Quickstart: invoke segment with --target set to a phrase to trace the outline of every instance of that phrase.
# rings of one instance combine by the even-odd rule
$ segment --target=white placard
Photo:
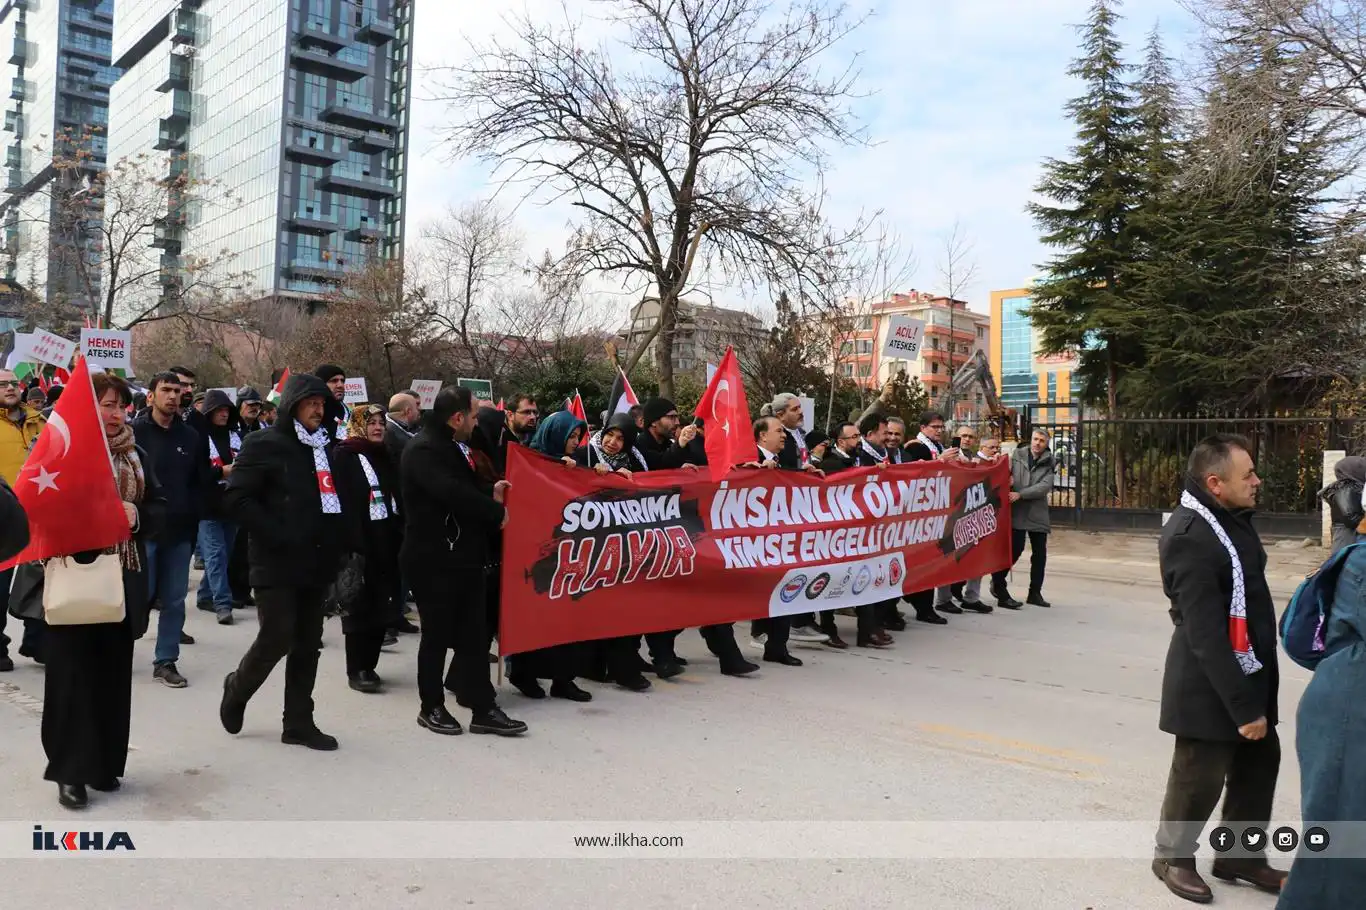
[[[127,331],[84,328],[81,331],[80,344],[81,350],[91,368],[98,366],[106,370],[122,370],[126,373],[132,372],[131,350],[131,332]]]
[[[235,406],[237,403],[237,390],[234,388],[228,388],[225,387],[221,388],[213,388],[208,391],[219,391],[224,393]]]
[[[815,428],[815,400],[809,397],[799,396],[799,401],[802,407],[803,421],[803,428],[806,433],[812,432]]]
[[[347,377],[343,402],[349,404],[358,404],[368,402],[368,395],[365,377]]]
[[[435,399],[440,390],[442,385],[440,380],[415,379],[411,382],[410,389],[419,394],[419,405],[422,410],[430,410],[434,405]]]
[[[883,358],[897,360],[915,360],[919,357],[925,326],[924,321],[901,315],[893,315],[889,321],[886,339],[882,353]]]
[[[17,334],[14,352],[16,362],[45,363],[69,370],[77,343],[39,328],[32,334]]]

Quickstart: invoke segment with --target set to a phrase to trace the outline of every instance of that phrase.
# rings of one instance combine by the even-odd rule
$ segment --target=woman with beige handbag
[[[91,377],[115,472],[115,478],[133,537],[104,553],[90,552],[49,559],[44,570],[43,606],[48,627],[42,739],[48,762],[44,778],[57,784],[61,806],[79,810],[88,804],[87,786],[103,792],[118,791],[125,768],[130,728],[133,643],[147,630],[148,614],[144,537],[158,525],[164,499],[141,451],[137,448],[125,414],[132,394],[125,380],[104,372]]]

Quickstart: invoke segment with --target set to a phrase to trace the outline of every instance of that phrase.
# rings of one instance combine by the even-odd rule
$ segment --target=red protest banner
[[[514,446],[508,448],[509,516],[503,544],[500,649],[506,655],[563,643],[856,606],[989,574],[1010,564],[1009,467],[1004,460],[990,467],[926,462],[852,470],[824,479],[796,472],[740,468],[716,483],[702,471],[641,472],[626,478],[563,465]]]

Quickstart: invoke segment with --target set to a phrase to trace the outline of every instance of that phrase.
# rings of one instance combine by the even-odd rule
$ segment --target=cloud
[[[846,221],[877,208],[916,251],[921,264],[910,285],[927,290],[941,286],[934,264],[943,246],[939,238],[957,219],[973,240],[979,278],[965,293],[977,309],[985,310],[990,290],[1017,286],[1029,279],[1048,256],[1026,211],[1044,157],[1066,155],[1075,135],[1062,107],[1080,88],[1065,72],[1078,47],[1074,25],[1085,20],[1090,0],[964,0],[944,5],[885,0],[842,49],[845,59],[858,52],[862,89],[870,94],[855,105],[872,141],[867,147],[834,150],[827,180],[831,214]],[[407,212],[409,237],[448,205],[497,192],[487,167],[475,161],[450,161],[441,144],[440,127],[449,117],[444,105],[427,99],[436,94],[438,77],[429,68],[466,60],[469,44],[509,38],[505,3],[420,4],[416,12],[415,85]],[[1136,63],[1145,35],[1160,18],[1170,51],[1179,55],[1192,30],[1189,16],[1175,0],[1129,0],[1119,32]],[[566,205],[523,204],[517,216],[533,250],[561,248],[575,214]],[[602,33],[603,25],[589,17],[603,5],[585,0],[524,0],[522,7],[539,21],[569,18],[582,22],[589,36]],[[514,187],[505,198],[509,205],[521,197]]]

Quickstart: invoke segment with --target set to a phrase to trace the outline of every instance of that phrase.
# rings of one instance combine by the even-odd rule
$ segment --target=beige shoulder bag
[[[101,554],[91,563],[81,563],[71,556],[53,558],[47,561],[45,568],[43,598],[44,620],[50,625],[83,625],[122,622],[125,617],[125,608],[122,566],[118,554]]]

